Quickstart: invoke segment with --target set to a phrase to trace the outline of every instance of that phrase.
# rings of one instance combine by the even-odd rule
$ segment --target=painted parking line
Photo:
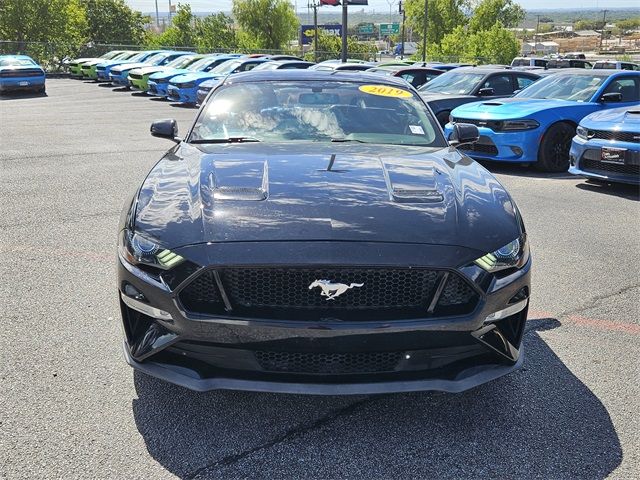
[[[609,331],[619,331],[634,335],[640,335],[640,325],[621,322],[620,321],[592,318],[586,317],[579,315],[568,315],[557,319],[564,323],[565,323],[594,328]],[[557,318],[557,316],[550,312],[546,311],[530,310],[528,316],[529,320],[549,318]]]

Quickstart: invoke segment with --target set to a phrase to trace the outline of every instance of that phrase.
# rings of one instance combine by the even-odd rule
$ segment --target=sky
[[[639,0],[574,0],[567,9],[586,8],[608,8],[625,7],[630,8],[639,6]],[[231,0],[171,0],[174,5],[179,2],[190,4],[193,12],[226,11],[231,11]],[[519,0],[518,2],[524,9],[543,9],[558,8],[558,0]],[[382,13],[389,12],[389,1],[394,4],[393,9],[397,10],[397,0],[369,0],[369,7],[350,7],[355,9],[364,8],[369,11],[376,11]],[[133,8],[145,12],[150,12],[155,11],[155,0],[124,0]],[[306,11],[308,0],[290,0],[297,5],[299,11]],[[157,0],[161,11],[168,11],[169,0]],[[336,7],[324,6],[321,11],[328,12],[333,10],[337,12],[340,10]]]

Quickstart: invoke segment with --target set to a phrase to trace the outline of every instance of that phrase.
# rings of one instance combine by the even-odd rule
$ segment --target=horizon
[[[522,0],[516,2],[526,10],[545,11],[560,11],[583,10],[606,9],[610,10],[617,9],[636,9],[640,12],[638,5],[638,0],[578,0],[575,6],[564,8],[558,8],[554,6],[557,2],[556,0]],[[179,3],[190,4],[193,12],[227,12],[231,11],[232,0],[171,0],[172,5]],[[397,12],[397,0],[369,0],[369,6],[353,6],[352,10],[363,10],[370,13],[388,14],[390,10],[389,1],[392,2],[391,10],[395,13]],[[155,11],[156,0],[124,0],[131,8],[146,13]],[[289,0],[292,4],[297,5],[297,13],[307,12],[307,0]],[[168,12],[169,0],[157,0],[160,12]],[[318,12],[323,13],[338,13],[341,8],[328,6],[324,6]]]

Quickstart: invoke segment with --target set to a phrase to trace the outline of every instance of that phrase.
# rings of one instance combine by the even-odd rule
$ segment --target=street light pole
[[[428,0],[425,0],[424,19],[423,26],[423,30],[422,53],[422,63],[426,63],[427,38],[428,18]]]
[[[607,9],[603,10],[603,24],[601,32],[600,43],[600,50],[602,50],[603,41],[604,39],[604,35],[606,24],[606,17]]]
[[[160,24],[159,19],[159,15],[158,0],[155,0],[155,4],[156,20],[156,25],[159,30]]]
[[[317,2],[314,0],[313,4],[314,20],[314,62],[317,63],[318,61],[318,29],[317,10],[319,6]]]
[[[342,43],[341,60],[342,64],[347,62],[347,23],[348,21],[347,16],[348,8],[347,10],[348,4],[348,0],[342,0]]]
[[[402,15],[401,46],[400,56],[402,61],[404,59],[405,41],[405,11],[401,0],[399,2],[399,11]]]

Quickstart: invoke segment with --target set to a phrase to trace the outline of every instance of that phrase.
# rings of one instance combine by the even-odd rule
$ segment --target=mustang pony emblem
[[[332,283],[328,280],[316,280],[308,286],[310,290],[316,287],[320,287],[322,289],[321,296],[327,297],[326,300],[332,300],[346,292],[346,291],[355,287],[362,287],[365,283],[352,283],[348,285],[340,283]]]

